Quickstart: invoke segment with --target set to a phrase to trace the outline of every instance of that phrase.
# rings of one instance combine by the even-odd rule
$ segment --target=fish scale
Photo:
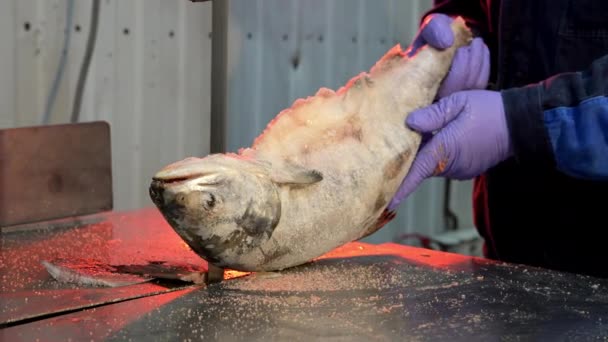
[[[441,82],[448,72],[456,49],[470,43],[472,34],[460,17],[451,23],[455,38],[452,47],[441,51],[426,45],[409,58],[398,44],[388,51],[370,70],[355,77],[337,91],[322,88],[313,96],[295,101],[291,107],[280,112],[253,142],[252,146],[240,149],[237,153],[212,154],[202,158],[189,158],[168,165],[155,175],[150,186],[151,198],[168,222],[196,253],[217,266],[245,271],[276,271],[308,262],[342,245],[372,234],[394,218],[395,213],[387,211],[386,207],[409,170],[420,144],[421,136],[404,125],[408,114],[433,102]]]

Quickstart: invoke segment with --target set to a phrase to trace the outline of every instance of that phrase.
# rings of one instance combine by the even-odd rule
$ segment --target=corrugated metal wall
[[[107,120],[112,127],[115,204],[119,210],[148,206],[147,184],[152,173],[167,163],[191,155],[203,155],[209,151],[211,24],[211,4],[155,0],[102,0],[97,44],[83,99],[82,121]],[[250,145],[253,139],[280,110],[288,106],[296,99],[314,94],[319,87],[337,88],[359,72],[366,70],[395,43],[408,44],[417,30],[420,15],[431,6],[431,0],[299,0],[231,0],[228,39],[228,149],[233,150]],[[0,127],[26,126],[40,124],[47,96],[61,55],[66,17],[66,0],[6,0],[0,2],[0,41],[4,47],[0,52]],[[388,241],[405,232],[435,233],[442,230],[443,180],[427,181],[402,207],[395,222],[366,240],[371,241]],[[66,122],[69,116],[72,98],[89,28],[91,0],[77,0],[71,30],[71,42],[65,74],[52,115],[52,123]],[[452,206],[459,215],[463,226],[471,226],[470,202],[470,182],[456,183]]]
[[[113,176],[116,209],[122,210],[151,205],[147,191],[150,178],[156,170],[168,163],[186,156],[205,154],[209,148],[210,59],[211,53],[211,3],[195,4],[185,1],[137,0],[123,1],[103,0],[101,4],[97,40],[85,88],[80,121],[105,120],[110,123],[112,132]],[[57,70],[65,36],[64,31],[68,14],[68,0],[2,0],[0,4],[0,41],[3,47],[0,51],[0,127],[15,127],[41,124],[47,98]],[[90,26],[91,0],[76,0],[74,4],[72,23],[70,29],[70,43],[65,71],[51,115],[51,123],[69,122],[73,96]]]

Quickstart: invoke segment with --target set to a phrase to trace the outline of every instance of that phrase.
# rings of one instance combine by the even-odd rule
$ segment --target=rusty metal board
[[[0,130],[0,227],[89,214],[111,210],[113,206],[111,156],[110,127],[106,122],[89,122],[83,123],[54,125],[4,129]]]

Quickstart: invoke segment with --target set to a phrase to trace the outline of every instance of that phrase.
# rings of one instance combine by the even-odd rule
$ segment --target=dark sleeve
[[[593,180],[608,180],[608,55],[594,61],[587,70],[559,74],[539,83],[524,87],[502,90],[502,97],[516,160],[522,163],[534,164],[538,167],[547,167],[556,168],[562,172],[574,177]]]
[[[439,13],[454,17],[457,16],[461,16],[476,36],[486,36],[488,29],[488,17],[486,1],[480,0],[434,0],[432,8],[421,17],[421,24],[427,15],[435,13]]]

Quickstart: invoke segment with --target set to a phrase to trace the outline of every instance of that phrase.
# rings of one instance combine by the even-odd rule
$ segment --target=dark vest
[[[608,182],[589,181],[571,178],[551,168],[543,169],[528,167],[508,159],[475,180],[473,199],[475,223],[485,242],[486,255],[491,258],[566,271],[608,277],[608,240],[602,236],[608,231]],[[608,53],[608,0],[531,0],[504,1],[483,1],[489,20],[483,36],[491,51],[492,61],[491,88],[498,90],[537,82],[561,72],[585,70],[593,60]]]

